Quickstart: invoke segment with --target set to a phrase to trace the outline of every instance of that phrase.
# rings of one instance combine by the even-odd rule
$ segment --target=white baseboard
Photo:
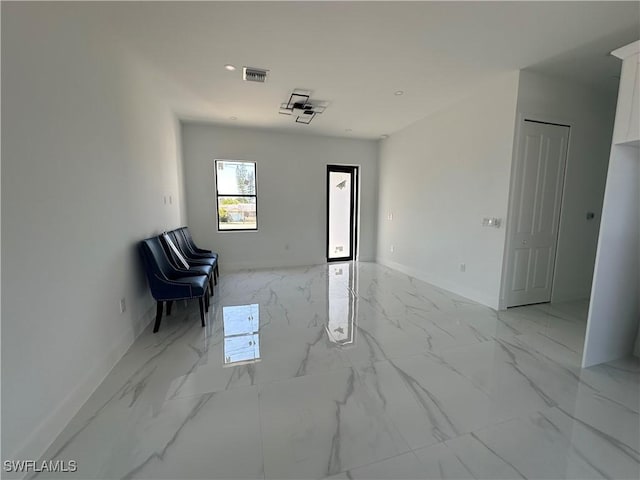
[[[326,257],[322,256],[317,258],[301,260],[298,259],[288,260],[277,259],[277,261],[269,260],[258,262],[253,261],[247,262],[226,262],[222,261],[220,264],[220,269],[221,273],[229,273],[250,270],[258,270],[274,268],[287,268],[306,267],[318,265],[323,265],[327,263]],[[357,261],[362,262],[376,262],[375,258],[368,257],[358,258]]]
[[[320,265],[326,263],[324,259],[317,259],[302,262],[301,261],[281,262],[276,265],[268,260],[263,262],[234,262],[230,263],[226,262],[220,264],[221,274],[250,270],[259,270],[275,268],[275,269],[284,268],[309,267],[315,265]]]
[[[385,258],[380,258],[376,260],[378,263],[416,278],[453,293],[469,299],[496,310],[498,310],[498,294],[495,298],[486,295],[486,294],[434,276],[430,275],[425,272]]]
[[[79,380],[77,384],[58,405],[53,407],[47,417],[25,440],[10,457],[3,455],[3,459],[22,460],[39,460],[54,441],[86,402],[131,346],[137,337],[154,318],[156,312],[153,305],[147,309],[142,317],[136,322],[131,327],[111,349],[109,353],[96,367],[89,371]],[[15,478],[25,478],[20,476]]]

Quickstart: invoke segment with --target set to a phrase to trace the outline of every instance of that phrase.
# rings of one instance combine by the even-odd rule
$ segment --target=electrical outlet
[[[124,297],[120,299],[120,312],[121,314],[125,313],[126,309],[126,302]]]
[[[459,267],[460,271],[461,272],[465,272],[466,270],[466,264],[464,263],[460,263]]]
[[[388,217],[387,217],[389,221],[392,221],[393,219],[393,214],[394,213],[390,212],[388,213]]]

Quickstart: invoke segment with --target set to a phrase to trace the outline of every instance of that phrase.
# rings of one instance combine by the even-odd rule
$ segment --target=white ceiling
[[[475,84],[500,73],[527,67],[580,81],[605,91],[616,90],[619,62],[606,54],[613,49],[640,38],[640,2],[597,2],[276,2],[112,3],[99,5],[102,20],[130,49],[202,102],[200,106],[180,115],[221,123],[291,129],[318,134],[375,138],[398,130],[470,91]],[[313,89],[315,98],[331,102],[325,113],[306,126],[293,123],[292,118],[278,114],[278,108],[293,88]],[[269,68],[270,74],[266,84],[246,83],[241,80],[242,65]],[[241,68],[230,73],[222,67],[229,63]],[[401,96],[393,95],[398,89],[406,92]]]

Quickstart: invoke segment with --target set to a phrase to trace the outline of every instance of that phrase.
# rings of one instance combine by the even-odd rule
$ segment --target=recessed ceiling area
[[[178,112],[179,116],[226,124],[232,116],[234,125],[305,131],[309,133],[374,139],[401,129],[457,99],[471,94],[475,85],[507,71],[528,68],[575,80],[610,93],[616,89],[620,63],[607,55],[610,50],[639,38],[638,23],[640,7],[638,2],[220,2],[139,2],[84,5],[84,9],[100,9],[101,27],[202,103]],[[277,112],[280,105],[294,88],[313,90],[315,96],[329,102],[331,107],[309,125],[299,125]],[[242,66],[251,65],[270,70],[266,83],[242,82]],[[227,65],[235,65],[236,71],[229,71]]]

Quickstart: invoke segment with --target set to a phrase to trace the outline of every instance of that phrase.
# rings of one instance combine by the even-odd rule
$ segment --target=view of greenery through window
[[[217,194],[218,230],[257,230],[257,225],[256,162],[249,162],[225,160],[215,160]]]

